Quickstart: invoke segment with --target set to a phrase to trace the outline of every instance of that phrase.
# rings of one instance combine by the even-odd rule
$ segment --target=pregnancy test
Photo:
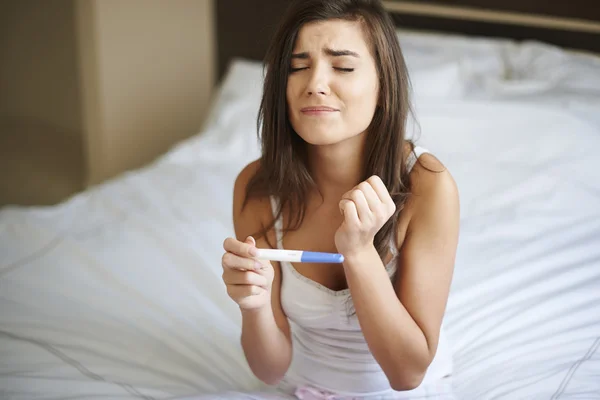
[[[308,263],[341,263],[345,260],[343,254],[333,253],[317,252],[294,250],[268,249],[257,249],[257,254],[255,258],[264,260],[289,262]]]

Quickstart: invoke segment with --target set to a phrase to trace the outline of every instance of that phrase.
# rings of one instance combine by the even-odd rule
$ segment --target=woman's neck
[[[310,172],[325,203],[331,202],[337,204],[344,193],[350,190],[360,182],[363,174],[364,166],[364,143],[365,135],[362,134],[333,145],[321,146],[308,146],[308,165]]]

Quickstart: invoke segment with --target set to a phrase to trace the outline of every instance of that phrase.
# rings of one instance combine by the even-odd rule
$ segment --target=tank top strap
[[[430,152],[426,149],[418,146],[415,146],[414,150],[410,152],[406,162],[407,164],[406,166],[409,174],[412,170],[416,162],[421,155],[425,153],[429,153]]]
[[[277,243],[277,249],[283,249],[283,225],[282,214],[278,218],[277,216],[279,212],[280,204],[279,200],[276,196],[270,195],[270,201],[274,220],[275,219],[274,223],[274,227]]]

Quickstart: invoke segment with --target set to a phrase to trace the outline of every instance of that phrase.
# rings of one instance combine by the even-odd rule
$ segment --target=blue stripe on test
[[[341,263],[345,260],[342,254],[334,253],[312,252],[308,251],[303,251],[301,258],[301,262],[306,263]]]

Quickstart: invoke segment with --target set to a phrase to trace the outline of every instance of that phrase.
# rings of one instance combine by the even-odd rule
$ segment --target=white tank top
[[[281,385],[282,390],[291,391],[299,387],[313,387],[320,390],[351,396],[374,396],[389,395],[394,393],[385,374],[371,353],[360,328],[356,314],[352,312],[352,300],[349,289],[334,291],[302,275],[288,262],[280,262],[282,275],[281,298],[282,307],[290,322],[293,350],[292,362]],[[424,378],[423,385],[450,375],[452,371],[451,356],[442,327],[437,353]],[[410,172],[419,156],[428,151],[417,147],[408,159],[407,166]],[[282,249],[282,221],[280,217],[275,223],[278,247]],[[396,267],[395,256],[386,268],[390,277],[394,274]],[[271,204],[275,216],[279,206],[277,198],[271,197]],[[396,254],[396,246],[391,242],[391,251]]]

